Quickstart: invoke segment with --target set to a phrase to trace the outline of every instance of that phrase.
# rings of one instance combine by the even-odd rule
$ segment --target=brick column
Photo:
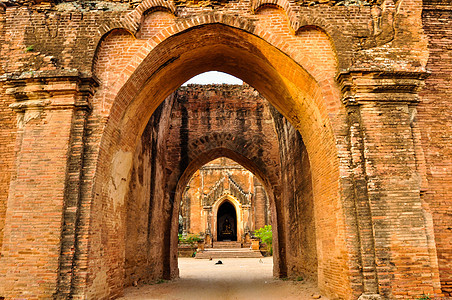
[[[421,187],[422,181],[420,156],[416,152],[417,139],[413,125],[418,99],[417,93],[422,86],[425,74],[408,72],[398,73],[350,72],[339,76],[348,114],[350,154],[352,158],[353,183],[355,192],[355,206],[357,230],[361,255],[360,260],[363,282],[363,293],[360,299],[371,299],[401,297],[413,298],[424,293],[432,295],[439,292],[438,268],[434,244],[430,243],[432,239],[428,213],[424,208],[421,197]]]
[[[82,165],[83,141],[85,121],[89,108],[87,100],[93,81],[80,79],[77,71],[65,71],[64,75],[47,73],[29,74],[7,78],[6,86],[8,94],[15,97],[16,102],[9,106],[17,112],[18,130],[16,145],[15,173],[12,177],[7,205],[4,239],[0,261],[0,296],[8,298],[45,299],[56,298],[63,298],[70,293],[73,259],[75,251],[75,232],[79,201],[79,188]]]

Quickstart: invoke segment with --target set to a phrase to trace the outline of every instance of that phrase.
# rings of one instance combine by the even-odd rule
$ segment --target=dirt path
[[[312,295],[316,294],[321,295],[312,284],[301,281],[291,281],[273,280],[272,275],[272,258],[262,258],[261,262],[258,258],[222,259],[223,265],[215,265],[215,261],[203,260],[188,258],[179,258],[180,279],[164,283],[126,288],[123,299],[213,299],[217,300],[250,299],[313,299]],[[321,299],[327,299],[323,295]]]

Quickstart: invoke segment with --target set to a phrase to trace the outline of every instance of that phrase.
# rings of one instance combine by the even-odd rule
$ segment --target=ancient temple
[[[232,160],[223,157],[212,161],[199,169],[191,178],[185,189],[182,199],[180,211],[180,234],[194,234],[205,237],[207,241],[237,241],[243,244],[254,230],[271,223],[271,216],[269,199],[262,184],[251,172]]]
[[[188,181],[199,168],[219,157],[229,157],[254,173],[266,190],[272,211],[274,277],[310,278],[329,299],[420,299],[425,293],[437,299],[452,297],[452,105],[451,94],[452,56],[452,9],[451,0],[113,0],[0,0],[0,299],[116,299],[136,281],[178,278],[178,207]],[[190,78],[207,71],[221,71],[242,79],[249,87],[179,87]],[[218,231],[214,199],[198,194],[200,211],[211,215],[210,232]],[[238,223],[241,212],[235,209],[237,221],[228,221],[220,238],[229,239],[247,227]],[[220,214],[230,216],[237,204],[230,200],[217,202]],[[219,174],[210,187],[223,177],[224,190],[232,188],[228,177]],[[231,177],[248,196],[250,184],[240,183],[232,173]],[[212,201],[212,212],[204,211],[203,200]]]

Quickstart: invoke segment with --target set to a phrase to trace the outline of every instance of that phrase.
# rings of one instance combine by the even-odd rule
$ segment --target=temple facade
[[[193,234],[205,237],[206,241],[238,241],[244,243],[253,231],[271,223],[271,216],[269,199],[262,184],[251,172],[232,160],[223,157],[212,161],[199,169],[191,178],[183,194],[180,210],[180,234]]]

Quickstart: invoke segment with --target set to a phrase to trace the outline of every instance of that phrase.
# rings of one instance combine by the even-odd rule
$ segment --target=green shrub
[[[265,226],[255,231],[254,235],[259,238],[260,238],[262,242],[266,244],[267,248],[267,250],[272,256],[272,226],[270,225],[265,225]]]
[[[182,234],[179,234],[178,237],[179,243],[192,244],[198,243],[197,242],[202,240],[201,238],[196,235],[188,235],[185,237],[182,236]]]
[[[419,300],[431,300],[432,298],[428,295],[423,294],[422,296],[417,299]]]

